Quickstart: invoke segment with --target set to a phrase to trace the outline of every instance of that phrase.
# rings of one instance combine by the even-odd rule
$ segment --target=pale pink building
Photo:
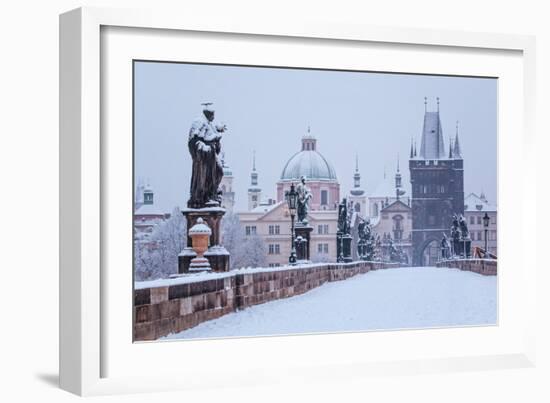
[[[285,201],[285,192],[290,189],[291,183],[298,184],[302,176],[306,176],[306,185],[310,190],[312,194],[310,205],[310,210],[336,210],[340,199],[340,186],[337,179],[335,170],[322,154],[317,151],[317,140],[309,134],[302,138],[301,150],[295,154],[288,160],[283,169],[280,180],[277,183],[277,202]]]

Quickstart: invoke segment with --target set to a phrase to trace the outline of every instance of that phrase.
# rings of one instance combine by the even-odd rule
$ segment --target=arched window
[[[361,203],[357,202],[354,207],[354,208],[356,212],[360,212],[361,208],[360,204]]]

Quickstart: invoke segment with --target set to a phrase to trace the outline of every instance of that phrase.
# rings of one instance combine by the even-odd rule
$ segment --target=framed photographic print
[[[525,252],[529,223],[513,183],[528,183],[535,165],[527,157],[532,149],[533,39],[521,36],[376,28],[312,23],[227,22],[136,11],[81,9],[61,15],[61,150],[60,378],[62,387],[78,394],[118,393],[266,382],[275,374],[281,382],[297,373],[320,380],[331,367],[341,373],[414,373],[421,368],[429,371],[530,366],[533,358],[532,331],[534,257]],[[232,371],[216,363],[232,362]]]

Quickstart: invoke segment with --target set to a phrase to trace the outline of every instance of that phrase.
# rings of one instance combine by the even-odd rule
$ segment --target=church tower
[[[232,212],[234,207],[235,201],[235,194],[232,188],[234,179],[231,168],[226,164],[225,158],[225,154],[223,152],[222,157],[223,176],[221,181],[220,186],[222,193],[222,201],[221,206],[228,211]]]
[[[427,111],[427,99],[425,98],[425,111],[420,151],[416,156],[416,149],[412,150],[409,164],[412,193],[411,203],[413,218],[412,226],[413,254],[413,266],[432,265],[437,260],[440,241],[443,233],[449,234],[449,230],[453,214],[464,214],[464,203],[463,162],[458,135],[458,124],[453,146],[449,146],[449,151],[445,150],[439,107],[439,98],[437,98],[437,111]]]
[[[261,189],[258,185],[258,174],[256,170],[256,166],[255,162],[256,160],[255,155],[256,155],[254,150],[253,155],[253,165],[252,170],[250,175],[251,181],[250,186],[248,189],[248,211],[252,210],[260,204],[261,200]]]
[[[353,207],[354,211],[365,217],[368,215],[367,206],[367,199],[366,192],[361,186],[361,176],[359,170],[358,160],[358,156],[356,155],[355,171],[353,177],[353,181],[354,185],[349,194],[348,199],[350,203]]]

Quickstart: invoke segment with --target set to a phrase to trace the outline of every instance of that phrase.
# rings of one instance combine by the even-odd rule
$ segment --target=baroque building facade
[[[276,185],[277,193],[277,200],[267,199],[261,200],[262,190],[258,183],[258,175],[254,161],[251,176],[251,184],[248,191],[248,210],[237,213],[246,235],[259,235],[264,241],[268,250],[267,261],[270,267],[286,265],[290,254],[291,238],[290,217],[285,197],[285,192],[290,189],[291,184],[298,184],[302,177],[306,177],[306,184],[312,195],[309,212],[307,217],[308,223],[313,229],[311,236],[310,254],[313,261],[336,261],[337,206],[340,195],[340,186],[333,165],[317,150],[317,142],[308,129],[308,134],[302,137],[301,148],[298,152],[291,156],[284,166],[279,180]]]

